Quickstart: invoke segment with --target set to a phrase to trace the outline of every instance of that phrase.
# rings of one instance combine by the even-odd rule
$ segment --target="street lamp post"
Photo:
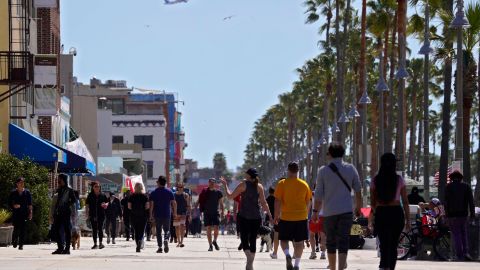
[[[362,158],[361,162],[362,166],[362,171],[364,179],[362,179],[362,183],[364,183],[364,181],[367,177],[367,172],[368,174],[367,167],[367,104],[371,104],[371,100],[368,95],[367,90],[367,84],[366,75],[365,73],[362,79],[363,79],[365,88],[361,98],[360,99],[358,103],[358,104],[362,106],[361,122],[362,132]],[[363,191],[364,196],[363,197],[364,203],[366,206],[366,190],[364,190],[364,193]],[[363,188],[366,189],[365,185],[363,185]]]
[[[423,153],[424,163],[424,171],[423,175],[424,181],[424,197],[429,199],[430,195],[430,185],[429,154],[429,88],[429,54],[433,51],[430,46],[429,23],[429,4],[428,0],[427,0],[425,8],[425,22],[424,43],[419,52],[419,54],[424,54],[424,97],[423,95],[424,103],[423,113],[424,129],[424,149]]]
[[[360,117],[360,115],[357,109],[356,108],[356,104],[355,99],[356,101],[355,92],[356,94],[355,87],[352,87],[352,105],[351,109],[348,114],[348,116],[352,121],[352,131],[353,135],[352,146],[352,153],[353,159],[352,157],[353,164],[357,164],[357,158],[358,160],[357,153],[357,143],[355,139],[356,133],[356,118]]]
[[[465,15],[464,10],[463,0],[457,0],[457,11],[455,17],[450,26],[452,28],[457,29],[457,67],[456,90],[457,112],[456,123],[456,135],[455,160],[460,163],[460,165],[463,169],[463,28],[468,28],[470,25]]]
[[[385,151],[385,132],[384,105],[384,92],[390,91],[389,90],[388,85],[386,84],[383,73],[383,53],[381,49],[379,57],[379,80],[376,86],[376,91],[378,91],[379,95],[379,108],[380,112],[379,145],[379,156],[383,155]]]

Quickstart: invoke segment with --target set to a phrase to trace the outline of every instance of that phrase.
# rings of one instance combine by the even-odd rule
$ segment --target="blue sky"
[[[75,60],[75,75],[83,82],[88,82],[93,75],[103,80],[114,79],[127,80],[130,87],[165,90],[178,93],[186,105],[179,108],[184,114],[183,120],[188,146],[185,157],[198,160],[200,166],[211,166],[214,153],[225,152],[229,168],[235,168],[243,163],[243,152],[250,136],[254,123],[268,108],[276,103],[278,95],[291,89],[292,82],[297,79],[295,68],[300,67],[308,59],[320,53],[315,43],[320,39],[317,33],[317,25],[305,25],[303,1],[281,0],[191,0],[186,4],[164,5],[162,0],[62,0],[61,15],[62,42],[67,50],[72,46],[77,48],[78,54]],[[416,57],[419,46],[410,38],[409,45]],[[357,0],[353,5],[358,8],[361,2]],[[415,11],[409,7],[409,13]],[[231,19],[223,19],[233,15]]]
[[[229,167],[233,168],[243,163],[243,152],[250,136],[254,122],[272,105],[276,103],[279,94],[291,89],[291,84],[297,77],[294,70],[310,58],[318,54],[316,26],[304,25],[304,9],[300,1],[282,0],[192,0],[187,4],[167,6],[160,0],[62,0],[61,16],[62,42],[67,50],[73,46],[77,48],[78,55],[75,59],[75,75],[83,82],[87,82],[93,76],[103,79],[126,79],[129,86],[152,89],[160,89],[179,93],[179,98],[186,103],[181,108],[184,114],[183,124],[189,146],[186,151],[186,157],[198,160],[201,166],[210,166],[215,152],[225,153]],[[223,18],[232,15],[232,19],[224,21]]]

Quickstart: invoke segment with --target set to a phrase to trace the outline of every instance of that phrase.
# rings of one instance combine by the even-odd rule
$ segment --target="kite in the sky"
[[[165,5],[170,5],[182,3],[186,3],[189,1],[187,0],[163,0],[165,1]]]

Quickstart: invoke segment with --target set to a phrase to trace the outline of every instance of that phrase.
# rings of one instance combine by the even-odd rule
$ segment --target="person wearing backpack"
[[[316,184],[315,197],[315,202],[312,219],[316,222],[319,217],[319,211],[323,208],[324,220],[324,229],[327,236],[327,252],[330,270],[336,270],[337,255],[336,254],[338,249],[338,269],[341,270],[345,269],[347,265],[347,257],[349,246],[349,238],[353,220],[353,214],[360,217],[360,210],[362,207],[362,199],[361,186],[358,173],[356,169],[353,165],[343,161],[343,157],[345,153],[345,149],[341,144],[333,143],[329,146],[327,155],[333,160],[328,166],[324,166],[320,169]],[[352,214],[352,191],[355,191],[355,212]]]

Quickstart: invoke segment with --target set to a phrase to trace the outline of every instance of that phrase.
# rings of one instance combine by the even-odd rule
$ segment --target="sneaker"
[[[100,244],[99,247],[99,249],[102,249],[106,247],[102,244]]]
[[[277,259],[278,258],[277,254],[271,253],[270,255],[271,259]]]
[[[296,266],[292,269],[295,270],[299,270],[299,266]]]
[[[293,270],[292,257],[289,255],[287,255],[286,258],[286,269],[289,270]]]
[[[17,248],[17,243],[15,241],[13,244],[12,242],[13,248]]]
[[[107,240],[107,244],[110,244],[110,238],[108,236]]]
[[[115,239],[112,239],[112,244],[116,244]]]
[[[157,253],[163,253],[163,249],[160,247],[159,247],[156,252]]]
[[[208,251],[211,252],[213,251],[213,245],[210,244]]]
[[[178,246],[181,248],[185,247],[185,246],[183,243]]]
[[[318,246],[317,248],[316,246],[316,252],[319,252],[320,251]]]
[[[320,258],[321,260],[325,260],[326,258],[325,252],[321,252],[321,257]]]
[[[138,253],[142,252],[141,251],[141,250],[138,246],[136,249],[137,254]]]
[[[215,248],[217,251],[220,250],[220,249],[216,241],[212,241],[214,242],[212,243]]]
[[[21,244],[18,249],[21,250],[23,250],[23,246]]]
[[[168,241],[164,241],[164,249],[165,253],[168,253],[169,252]]]
[[[53,255],[62,254],[63,252],[63,250],[58,249],[53,252],[52,253]]]
[[[128,238],[126,238],[127,243],[130,239]]]
[[[69,255],[70,255],[70,251],[71,250],[67,249],[65,250],[60,254]]]
[[[311,260],[315,260],[317,257],[316,253],[314,252],[312,252],[309,258]]]
[[[98,248],[97,244],[94,244],[94,247],[93,245],[91,249],[98,249]]]

